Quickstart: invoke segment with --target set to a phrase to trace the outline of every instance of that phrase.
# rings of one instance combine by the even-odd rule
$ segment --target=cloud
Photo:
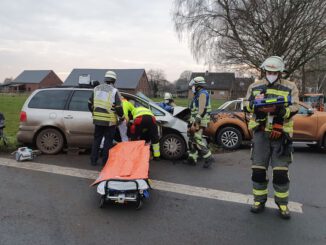
[[[163,69],[170,80],[176,80],[183,70],[202,70],[204,66],[196,64],[191,55],[186,43],[180,43],[173,29],[173,25],[170,14],[172,6],[172,0],[113,0],[109,1],[101,0],[96,1],[76,0],[65,1],[45,0],[36,2],[31,0],[1,0],[0,5],[0,82],[6,77],[15,77],[22,71],[26,69],[52,69],[63,78],[74,68],[128,68]]]

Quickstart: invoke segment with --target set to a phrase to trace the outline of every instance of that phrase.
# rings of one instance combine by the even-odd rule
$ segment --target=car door
[[[92,94],[92,90],[75,90],[73,93],[68,105],[64,113],[63,119],[64,121],[67,139],[68,146],[72,146],[87,147],[91,145],[93,140],[94,127],[91,113],[88,109],[88,100]]]
[[[311,113],[311,109],[309,113],[309,108],[303,105],[300,105],[300,107],[299,111],[294,117],[294,130],[293,139],[296,141],[300,140],[305,141],[315,140],[316,138],[318,123],[318,117],[316,113]]]

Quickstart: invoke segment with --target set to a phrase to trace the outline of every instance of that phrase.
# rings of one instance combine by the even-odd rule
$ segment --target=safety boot
[[[285,219],[289,219],[291,218],[290,211],[287,205],[281,205],[277,204],[277,205],[279,209],[279,213],[281,217],[281,218]]]
[[[196,161],[194,159],[190,157],[186,158],[188,159],[183,160],[183,163],[186,164],[195,166],[196,165]]]
[[[208,168],[211,164],[215,162],[215,159],[211,156],[206,159],[205,160],[204,165],[203,163],[203,168]]]
[[[250,211],[253,213],[260,213],[264,211],[265,207],[265,202],[254,202],[254,203],[251,207]]]

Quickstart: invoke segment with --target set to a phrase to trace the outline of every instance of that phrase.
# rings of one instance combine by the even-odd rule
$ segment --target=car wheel
[[[218,132],[217,137],[217,143],[223,147],[224,148],[229,150],[233,150],[239,148],[242,142],[242,135],[240,131],[237,128],[233,127],[225,127]]]
[[[175,160],[179,159],[185,154],[186,148],[186,144],[182,137],[176,134],[172,133],[165,135],[161,138],[160,143],[160,151],[163,158],[170,160]]]
[[[64,140],[63,136],[59,130],[51,128],[46,128],[48,129],[44,129],[39,132],[36,138],[36,145],[37,147],[42,153],[47,154],[55,154],[61,151],[64,145]]]

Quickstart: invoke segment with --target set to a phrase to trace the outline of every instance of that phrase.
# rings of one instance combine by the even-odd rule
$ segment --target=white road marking
[[[164,181],[152,180],[152,185],[153,189],[181,194],[198,197],[218,200],[237,203],[249,205],[253,203],[253,199],[252,195],[243,194],[239,193],[223,191],[215,189],[186,185],[173,183]],[[99,172],[97,171],[73,168],[32,162],[18,162],[14,160],[4,158],[0,158],[0,165],[5,166],[43,172],[56,174],[76,177],[95,180],[98,176]],[[297,202],[289,202],[289,208],[292,212],[303,213],[302,204]],[[274,202],[273,198],[268,198],[266,205],[266,207],[277,209],[277,207]]]

